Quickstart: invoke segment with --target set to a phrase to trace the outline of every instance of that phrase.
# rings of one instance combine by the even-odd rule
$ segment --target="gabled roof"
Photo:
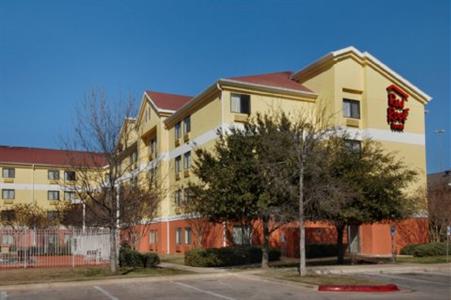
[[[351,54],[358,59],[363,63],[371,65],[387,74],[400,82],[413,92],[423,99],[424,103],[429,101],[433,98],[427,94],[409,81],[397,73],[368,52],[362,52],[352,46],[330,52],[316,61],[312,63],[304,68],[298,71],[291,76],[293,80],[299,80],[303,77],[307,76],[316,70],[320,69],[323,65],[330,62],[334,62],[338,61],[343,57]]]
[[[73,151],[52,149],[40,148],[5,146],[0,145],[0,163],[23,164],[51,165],[60,166],[66,166],[68,167],[75,164],[90,167],[104,167],[107,163],[105,157],[100,153],[77,151]]]
[[[149,100],[151,100],[158,111],[169,112],[173,112],[175,111],[190,101],[193,98],[190,96],[181,95],[166,93],[151,91],[146,91],[145,94]]]
[[[283,72],[279,72],[255,75],[226,78],[226,80],[230,80],[238,82],[249,83],[267,86],[270,87],[281,88],[285,89],[296,90],[306,92],[312,92],[311,90],[299,83],[292,79],[293,72],[289,71],[285,71]]]

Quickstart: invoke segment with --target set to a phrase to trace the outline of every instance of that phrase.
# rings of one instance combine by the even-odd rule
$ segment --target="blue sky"
[[[352,45],[363,51],[368,51],[429,94],[434,98],[427,108],[427,148],[428,173],[451,167],[450,142],[451,123],[450,86],[450,6],[448,0],[423,1],[406,0],[366,1],[238,1],[92,1],[45,1],[1,0],[0,8],[0,144],[60,148],[60,137],[69,131],[75,107],[91,88],[103,88],[112,96],[131,93],[139,99],[145,89],[195,95],[215,80],[222,77],[288,70],[297,70],[330,51]],[[446,129],[447,133],[439,136],[433,132],[438,129]]]

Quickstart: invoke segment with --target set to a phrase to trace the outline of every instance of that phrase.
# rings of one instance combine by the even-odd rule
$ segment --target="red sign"
[[[390,85],[387,89],[388,97],[387,122],[390,126],[391,130],[401,132],[404,130],[404,125],[409,113],[409,109],[404,107],[408,97],[408,94],[398,87],[394,85]]]

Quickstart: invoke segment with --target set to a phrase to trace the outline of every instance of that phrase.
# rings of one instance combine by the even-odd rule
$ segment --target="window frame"
[[[74,171],[69,171],[65,170],[64,173],[64,180],[67,181],[76,181],[76,172]],[[73,179],[70,179],[68,175],[69,174],[73,174]]]
[[[177,227],[175,233],[175,239],[176,245],[182,245],[184,241],[183,240],[183,228],[181,227]]]
[[[156,230],[150,230],[149,235],[149,244],[152,245],[156,245],[158,242],[158,231]]]
[[[68,201],[72,201],[76,200],[76,192],[72,191],[64,191],[64,200]],[[69,197],[69,199],[66,195],[68,194],[73,195],[73,198]]]
[[[192,244],[192,231],[191,227],[187,226],[189,227],[185,227],[185,236],[184,234],[185,241],[184,239],[185,244],[190,245]]]
[[[2,199],[5,200],[15,200],[15,189],[2,189]],[[6,198],[5,196],[5,192],[6,192],[8,196],[7,196]],[[11,193],[12,193],[12,197],[9,196],[10,194]]]
[[[362,142],[359,140],[350,139],[346,139],[345,142],[345,147],[352,152],[358,154],[360,154],[362,150]],[[356,146],[357,144],[357,148]]]
[[[5,178],[15,178],[15,168],[7,167],[3,167],[2,170],[2,177]],[[7,171],[7,176],[5,176],[5,171]]]
[[[181,138],[181,126],[182,126],[180,121],[176,123],[174,127],[175,135],[175,140],[177,140]]]
[[[191,115],[188,116],[183,119],[183,133],[186,134],[190,133],[191,131]]]
[[[180,174],[182,165],[181,167],[182,156],[180,155],[176,157],[175,158],[175,171],[176,175],[179,174]]]
[[[360,121],[361,115],[360,101],[358,100],[346,98],[343,98],[343,106],[342,108],[343,112],[343,116],[344,118],[359,119]],[[357,106],[357,113],[355,116],[354,112],[353,107]],[[345,109],[346,105],[349,105],[349,115],[347,115],[347,109]]]
[[[55,169],[49,169],[48,172],[48,180],[59,180],[60,178],[60,171]],[[56,178],[51,178],[50,174],[57,174]]]
[[[183,156],[183,169],[186,170],[190,170],[192,162],[191,153],[191,151],[187,151],[189,152],[185,152]]]
[[[251,95],[247,94],[231,93],[230,100],[230,111],[233,113],[250,114],[251,110]],[[235,106],[233,102],[233,99],[236,99],[237,96],[239,100],[238,107],[239,105],[239,110],[237,111],[235,110]],[[246,100],[247,102],[247,111],[244,110],[245,106],[242,104],[244,103],[243,100]]]
[[[60,201],[60,191],[52,190],[48,190],[48,200],[51,201]],[[57,197],[57,199],[51,199],[50,195],[54,193],[56,193]]]

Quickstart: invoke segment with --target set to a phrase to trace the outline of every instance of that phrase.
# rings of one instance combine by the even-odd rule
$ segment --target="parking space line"
[[[0,300],[6,300],[8,297],[8,295],[6,291],[1,291],[0,294]]]
[[[235,300],[237,299],[233,298],[223,295],[213,292],[206,290],[201,289],[191,285],[179,282],[170,281],[173,283],[187,288],[188,288],[204,293],[209,295],[214,296],[218,298],[230,300]]]
[[[98,286],[94,286],[94,288],[98,290],[100,292],[106,296],[111,300],[118,300],[120,299],[110,294],[109,292],[102,288]]]

